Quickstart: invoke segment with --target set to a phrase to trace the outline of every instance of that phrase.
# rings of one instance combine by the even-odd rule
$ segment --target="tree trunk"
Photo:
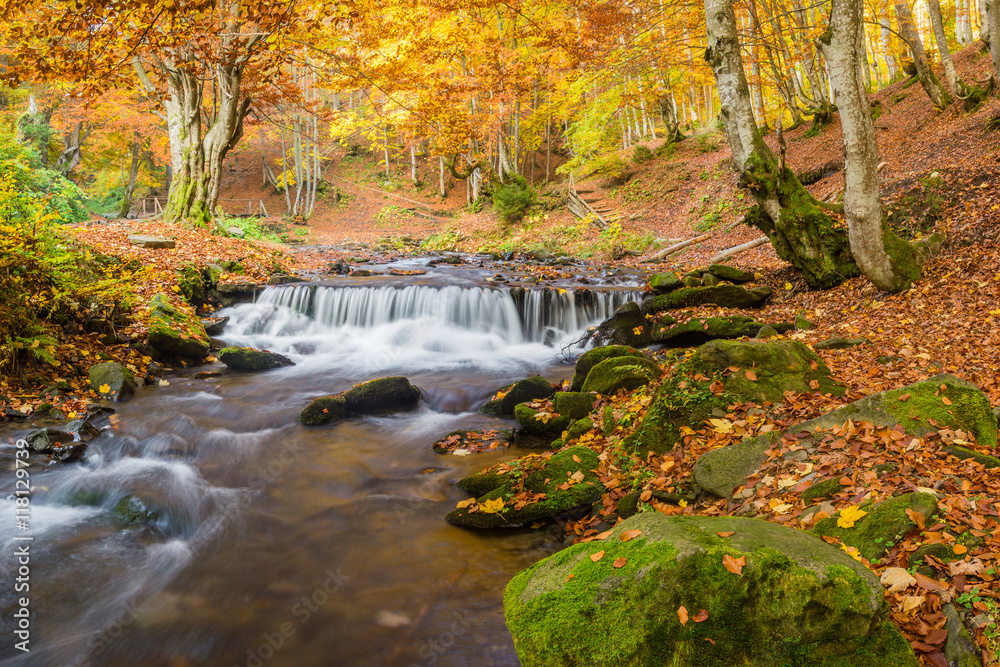
[[[778,255],[800,269],[811,288],[828,289],[859,272],[850,253],[847,235],[834,227],[833,221],[819,208],[818,203],[798,181],[793,172],[780,163],[764,141],[753,119],[748,86],[743,67],[732,0],[705,0],[708,45],[705,58],[713,71],[719,92],[722,118],[736,165],[741,173],[741,181],[753,193],[758,205],[747,219],[770,238]]]
[[[926,57],[923,45],[908,5],[904,0],[895,4],[896,15],[900,30],[900,34],[908,44],[912,57],[918,79],[936,108],[942,110],[951,104],[953,100],[950,94],[943,88],[931,69]]]
[[[666,140],[666,144],[674,143],[682,140],[683,136],[680,130],[676,113],[676,109],[669,91],[659,99],[659,105],[661,116],[665,126]]]
[[[141,143],[137,140],[133,140],[131,147],[131,162],[129,176],[118,217],[123,219],[127,217],[130,211],[139,168],[141,160]]]
[[[881,33],[881,39],[886,62],[889,79],[894,80],[897,75],[898,69],[895,56],[892,47],[890,39],[891,35],[889,20],[886,16],[880,19]]]
[[[964,85],[959,78],[953,63],[944,29],[939,0],[926,0],[935,39],[941,59],[949,89],[954,96],[959,97],[964,96]]]
[[[816,42],[827,62],[840,113],[845,155],[845,178],[844,209],[847,220],[851,251],[863,275],[879,288],[894,293],[907,289],[920,275],[920,267],[913,249],[883,225],[877,172],[878,148],[861,66],[864,44],[862,0],[832,0],[830,27]]]
[[[985,0],[985,12],[983,16],[983,23],[980,31],[981,35],[988,35],[995,76],[1000,80],[1000,0]]]

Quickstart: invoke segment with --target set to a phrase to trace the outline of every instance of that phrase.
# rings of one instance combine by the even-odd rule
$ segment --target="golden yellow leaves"
[[[111,389],[109,385],[110,384],[104,383],[98,387],[98,392],[102,394],[107,394],[111,393]]]
[[[838,527],[846,529],[854,527],[856,521],[867,515],[866,511],[860,509],[860,506],[850,506],[841,510],[837,523]]]
[[[841,549],[857,561],[862,562],[862,558],[859,551],[856,547],[841,544]]]
[[[484,501],[483,503],[480,503],[480,510],[484,513],[491,514],[499,512],[503,509],[505,504],[503,498],[496,498],[496,499]]]
[[[540,410],[540,411],[536,413],[534,417],[536,421],[540,421],[545,424],[559,416],[555,413],[544,410]]]
[[[731,433],[733,429],[733,423],[725,419],[711,418],[708,421],[712,426],[716,433],[725,434]]]

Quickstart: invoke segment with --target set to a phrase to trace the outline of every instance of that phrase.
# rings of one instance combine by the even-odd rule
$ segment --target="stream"
[[[481,415],[476,409],[501,385],[539,372],[552,382],[572,376],[561,348],[627,301],[638,299],[639,279],[595,277],[586,299],[574,283],[528,289],[516,298],[506,285],[489,284],[485,268],[426,268],[426,259],[398,262],[395,267],[428,271],[420,277],[325,278],[311,283],[267,288],[256,301],[219,311],[232,319],[220,338],[229,344],[268,349],[289,356],[297,365],[257,374],[230,372],[219,363],[168,372],[166,386],[145,387],[97,425],[107,425],[81,462],[48,465],[37,456],[32,461],[30,593],[14,593],[13,575],[3,576],[1,665],[258,666],[466,665],[517,666],[518,660],[503,619],[502,592],[511,576],[564,546],[558,531],[473,532],[448,525],[443,516],[467,496],[453,485],[457,479],[525,453],[518,448],[468,456],[436,455],[430,444],[452,430],[511,427],[512,421]],[[309,429],[295,423],[299,412],[313,397],[339,392],[367,379],[402,374],[423,391],[416,410],[341,421],[335,425]],[[0,560],[5,574],[15,572],[14,440],[47,423],[0,425]],[[158,515],[150,525],[124,526],[110,511],[127,494],[140,499]],[[13,649],[14,613],[19,595],[30,596],[31,629],[30,654]],[[195,379],[202,370],[221,370],[219,377]]]

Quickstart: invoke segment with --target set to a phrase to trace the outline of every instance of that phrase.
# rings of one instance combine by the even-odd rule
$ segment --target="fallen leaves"
[[[677,610],[677,614],[680,622],[682,626],[686,626],[689,619],[688,611],[685,606],[681,605]]]
[[[912,585],[916,585],[917,581],[907,570],[897,567],[888,567],[882,574],[880,578],[880,582],[887,587],[887,592],[891,594],[902,591]]]
[[[595,563],[601,560],[605,554],[605,550],[601,550],[590,555],[590,559]]]
[[[737,575],[742,576],[742,570],[746,563],[746,555],[740,556],[738,559],[729,554],[724,554],[722,562],[724,567],[730,572]]]
[[[838,527],[846,529],[854,527],[855,522],[859,520],[867,514],[867,511],[861,510],[859,506],[850,506],[842,509],[838,518],[837,523]]]

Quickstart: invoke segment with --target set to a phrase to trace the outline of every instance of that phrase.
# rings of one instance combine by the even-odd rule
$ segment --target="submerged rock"
[[[340,420],[347,415],[347,408],[346,401],[342,395],[330,395],[316,398],[302,410],[299,416],[299,421],[305,426],[316,426]]]
[[[740,667],[747,665],[776,665],[917,667],[918,661],[905,638],[889,618],[882,585],[872,572],[838,548],[804,531],[754,519],[713,517],[664,516],[658,513],[642,513],[618,525],[606,540],[578,544],[559,552],[515,576],[504,593],[505,618],[522,665],[529,667],[649,665]],[[726,567],[727,558],[744,563],[737,574]]]
[[[295,365],[290,359],[282,355],[273,352],[245,347],[226,347],[219,352],[219,360],[231,369],[245,371],[259,371]]]
[[[574,446],[553,455],[538,456],[532,455],[490,468],[485,472],[460,480],[458,486],[477,497],[463,502],[445,517],[447,521],[455,525],[484,529],[514,527],[556,516],[579,507],[587,506],[600,499],[604,488],[595,472],[598,466],[597,454],[585,446]]]
[[[89,370],[90,385],[92,389],[105,397],[124,402],[130,399],[135,393],[137,389],[137,384],[133,375],[125,366],[116,362],[105,362],[91,366]]]
[[[158,517],[157,513],[149,508],[143,501],[136,497],[131,495],[127,495],[120,500],[115,506],[112,511],[112,515],[121,522],[130,525],[154,522]]]
[[[395,409],[412,407],[416,405],[421,395],[420,391],[405,377],[395,376],[375,379],[358,384],[343,394],[348,410],[353,413],[368,413]]]
[[[202,319],[202,323],[208,336],[218,336],[223,332],[230,318],[228,316],[224,317],[215,317]]]

